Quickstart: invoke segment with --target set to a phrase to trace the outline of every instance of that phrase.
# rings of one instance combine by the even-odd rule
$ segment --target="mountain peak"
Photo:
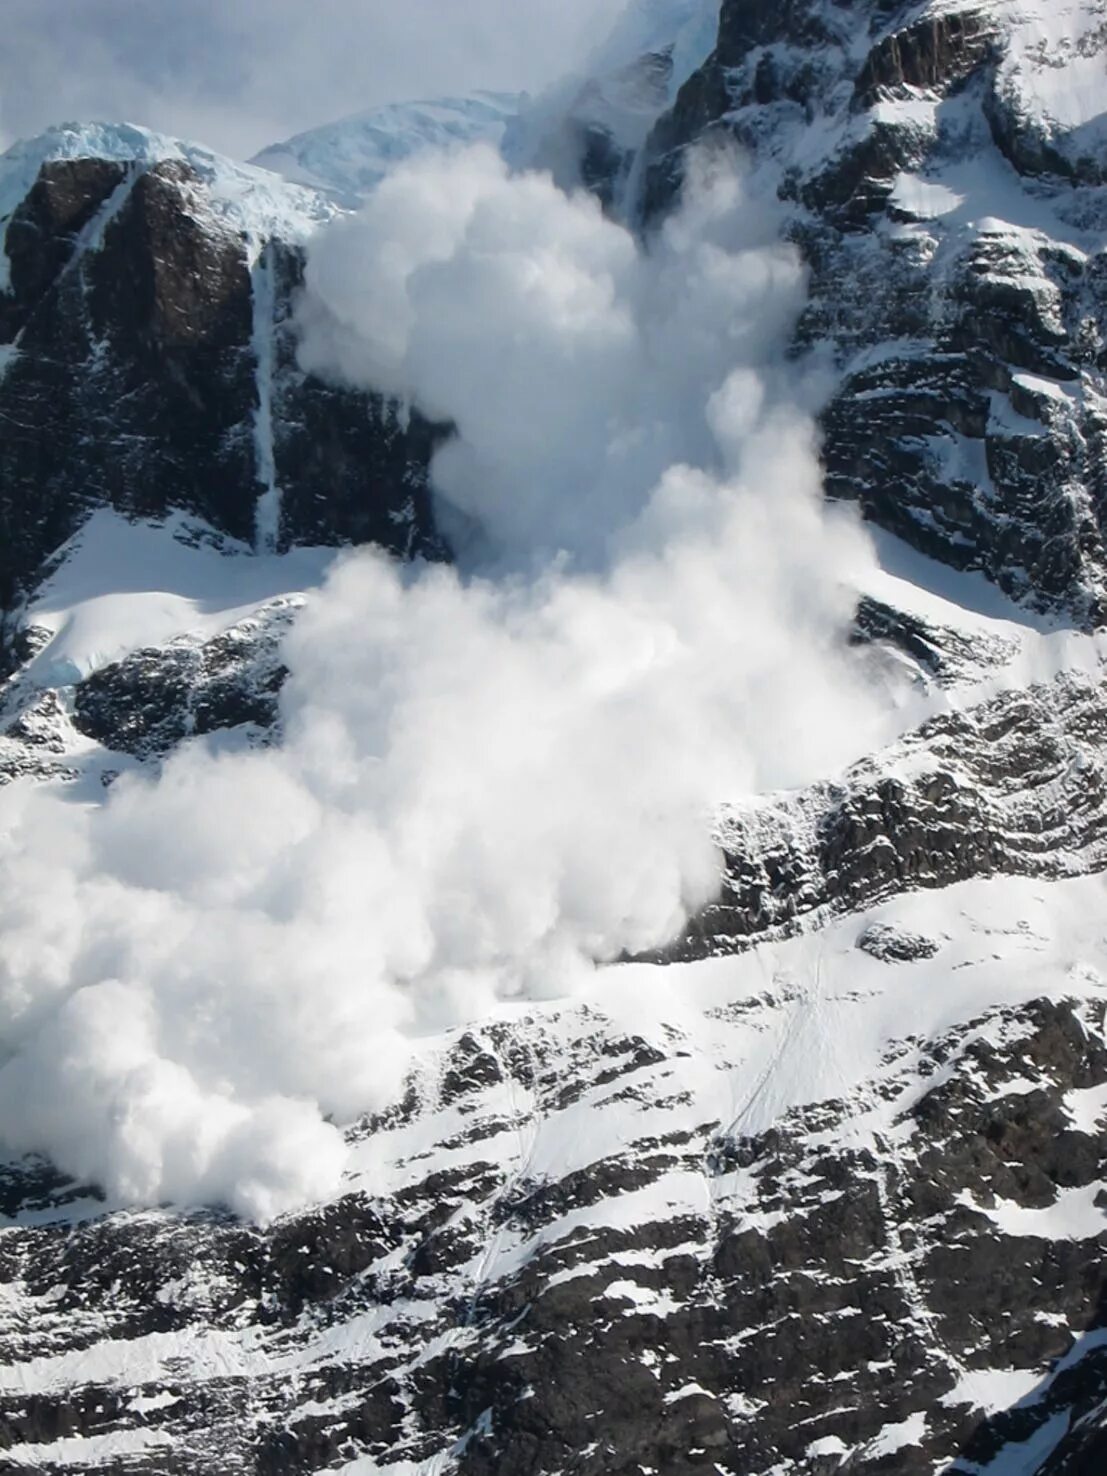
[[[338,202],[353,209],[401,161],[428,150],[461,147],[483,141],[498,146],[508,122],[517,113],[524,98],[519,94],[478,91],[466,96],[391,104],[357,113],[301,133],[269,146],[253,157],[252,163],[294,182],[331,193]]]
[[[203,185],[207,205],[231,228],[258,242],[276,234],[290,240],[301,240],[335,213],[335,204],[316,190],[288,181],[262,167],[237,162],[201,144],[176,138],[135,124],[93,121],[61,123],[30,139],[18,141],[0,156],[0,229],[28,194],[45,163],[94,159],[130,166],[135,174],[173,161],[182,165]],[[0,268],[6,267],[6,257],[0,252]]]

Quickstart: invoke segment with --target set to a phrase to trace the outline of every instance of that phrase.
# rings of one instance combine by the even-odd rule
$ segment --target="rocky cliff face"
[[[1102,682],[1067,675],[1048,685],[1006,692],[972,709],[931,719],[892,752],[864,762],[840,784],[784,796],[775,804],[725,817],[720,836],[728,861],[723,893],[668,956],[684,958],[728,952],[817,919],[860,910],[904,890],[944,888],[970,878],[1009,875],[1052,877],[1107,870],[1107,794],[1103,762],[1107,733],[1107,691]]]
[[[110,140],[122,158],[82,157],[97,139],[65,134],[43,140],[6,164],[13,177],[21,170],[33,176],[6,223],[8,282],[0,302],[0,603],[7,609],[34,586],[44,561],[100,505],[133,517],[156,517],[186,509],[233,538],[263,547],[374,541],[403,554],[441,552],[430,509],[427,468],[434,441],[432,429],[386,401],[329,386],[299,371],[288,321],[304,265],[297,233],[323,205],[287,185],[282,219],[249,210],[249,191],[280,194],[280,183],[260,174],[235,182],[248,207],[231,212],[213,155],[193,161],[165,142],[145,136]],[[50,157],[64,148],[78,156]]]
[[[687,148],[706,139],[733,139],[774,182],[813,274],[811,298],[795,347],[830,353],[839,380],[824,415],[827,492],[859,501],[868,517],[937,559],[985,573],[1014,595],[1094,625],[1103,620],[1105,581],[1103,460],[1104,418],[1103,161],[1107,156],[1095,85],[1083,90],[1083,77],[1101,75],[1105,43],[1101,8],[1092,2],[937,5],[733,0],[723,5],[717,47],[652,133],[643,191],[648,218],[664,210],[682,176]]]
[[[1103,870],[1107,869],[1107,693],[1102,670],[1104,357],[1103,138],[1086,105],[1107,22],[1098,3],[723,0],[716,46],[658,121],[679,53],[653,44],[639,67],[574,93],[558,146],[610,209],[639,181],[651,223],[669,206],[693,143],[734,138],[782,201],[812,277],[795,349],[822,351],[835,373],[824,421],[827,487],[887,530],[881,575],[861,600],[854,637],[917,693],[924,713],[905,736],[833,781],[723,812],[721,895],[662,956],[607,969],[578,1001],[518,1007],[429,1043],[389,1109],[342,1125],[353,1156],[340,1196],[260,1230],[214,1209],[127,1211],[33,1157],[0,1164],[0,1466],[39,1472],[461,1476],[938,1476],[1099,1476],[1107,1459],[1107,1043]],[[426,478],[436,428],[299,371],[289,316],[303,269],[303,224],[336,208],[329,196],[244,170],[234,186],[203,151],[113,135],[30,151],[0,192],[9,276],[0,299],[0,589],[11,674],[0,693],[0,785],[69,780],[81,796],[205,733],[261,745],[279,740],[282,638],[318,565],[280,566],[267,551],[355,540],[439,556]],[[153,570],[127,597],[169,592],[196,617],[160,638],[94,652],[75,615],[145,559]],[[635,88],[634,136],[615,126],[612,78]],[[154,517],[172,553],[159,564],[128,520]]]

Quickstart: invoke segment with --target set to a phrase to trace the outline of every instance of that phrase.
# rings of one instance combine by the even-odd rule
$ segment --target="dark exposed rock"
[[[854,91],[855,105],[863,106],[874,101],[880,91],[906,88],[949,90],[968,79],[986,62],[994,59],[997,53],[997,28],[993,17],[979,11],[969,10],[962,13],[951,11],[925,18],[912,26],[884,35],[869,54],[856,80]]]
[[[1068,231],[1031,233],[993,220],[970,223],[909,209],[895,192],[901,173],[916,174],[927,184],[968,161],[1032,197],[1046,188],[1058,216],[1089,219],[1089,245],[1100,227],[1095,187],[1102,166],[1076,158],[1011,92],[1002,67],[1010,44],[1002,14],[973,4],[932,16],[870,0],[830,7],[812,0],[769,5],[723,0],[717,50],[685,86],[647,144],[642,206],[647,223],[665,215],[681,185],[688,149],[716,137],[731,141],[779,173],[779,195],[792,214],[791,235],[812,269],[811,296],[797,333],[797,352],[832,350],[842,377],[823,415],[827,491],[859,502],[866,516],[940,561],[985,573],[1010,594],[1045,608],[1068,610],[1081,624],[1098,625],[1107,609],[1102,342],[1106,300],[1095,253],[1072,249]],[[1070,43],[1085,57],[1107,48],[1107,35],[1091,31]],[[1063,55],[1031,59],[1034,65],[1063,65]],[[867,33],[870,46],[861,56],[856,42]]]
[[[356,1192],[259,1233],[214,1215],[113,1217],[12,1228],[0,1234],[0,1276],[16,1296],[40,1299],[36,1320],[3,1344],[8,1361],[75,1350],[107,1337],[130,1340],[140,1378],[2,1396],[0,1441],[9,1446],[148,1428],[167,1444],[148,1448],[144,1470],[309,1472],[364,1456],[381,1466],[451,1454],[459,1474],[637,1471],[818,1472],[823,1457],[856,1472],[967,1470],[1070,1410],[1074,1423],[1041,1473],[1082,1471],[1097,1448],[1107,1376],[1100,1339],[1104,1237],[1049,1241],[1003,1230],[1000,1203],[1047,1209],[1061,1193],[1099,1182],[1107,1152],[1107,1134],[1068,1125],[1070,1093],[1107,1087],[1102,1009],[1046,1000],[983,1017],[911,1049],[852,1100],[795,1109],[759,1135],[706,1123],[650,1166],[632,1143],[605,1152],[534,1219],[528,1196],[461,1145],[448,1184],[437,1166],[387,1200]],[[981,1422],[966,1400],[973,1370],[1035,1371],[1041,1396]],[[573,1081],[602,1116],[603,1032],[592,1019],[578,1041]],[[703,1176],[703,1212],[663,1211],[665,1187],[691,1172]],[[488,1108],[507,1084],[480,1072],[484,1043],[474,1036],[460,1055],[475,1062],[474,1090]],[[540,1072],[566,1058],[523,1025],[508,1027]],[[663,1191],[652,1211],[607,1223],[604,1208],[630,1202],[646,1181]],[[488,1281],[479,1269],[500,1242],[527,1248],[517,1268]],[[646,1091],[654,1094],[681,1058],[657,1051]],[[444,1260],[422,1254],[452,1225],[455,1253]],[[877,1437],[906,1429],[889,1467]],[[228,1351],[220,1360],[186,1354],[208,1339]],[[50,1197],[51,1183],[28,1174],[23,1193]],[[496,1135],[514,1142],[519,1124],[502,1122]]]
[[[174,508],[199,514],[224,533],[253,544],[259,498],[273,478],[280,503],[278,543],[374,541],[404,556],[443,551],[433,526],[426,472],[437,433],[376,397],[333,388],[297,370],[289,319],[303,271],[299,248],[275,242],[252,267],[246,242],[213,208],[208,187],[188,164],[173,159],[147,167],[92,159],[48,162],[6,229],[12,288],[0,301],[0,337],[16,347],[0,378],[0,605],[10,609],[18,591],[31,585],[44,558],[72,534],[92,507],[107,504],[130,516],[159,516]]]
[[[888,924],[871,924],[858,938],[858,948],[871,956],[886,962],[905,962],[933,958],[941,949],[940,941]]]
[[[107,503],[130,515],[157,515],[174,506],[187,507],[238,538],[252,539],[255,492],[252,459],[253,368],[247,351],[252,322],[249,270],[244,243],[205,218],[197,184],[180,165],[168,163],[131,178],[102,213],[99,249],[87,245],[49,293],[32,307],[0,386],[3,413],[17,429],[0,444],[0,480],[5,551],[1,593],[6,604],[51,550],[71,534],[91,507]]]
[[[126,166],[110,160],[92,159],[47,161],[26,198],[17,206],[6,228],[5,247],[9,262],[10,288],[0,298],[0,339],[9,343],[78,252],[81,233],[92,223],[127,176]]]
[[[894,770],[896,758],[925,750],[926,760],[911,780],[881,773],[881,761],[862,763],[842,786],[825,786],[730,819],[720,835],[726,860],[722,897],[695,920],[685,938],[662,953],[665,959],[695,957],[739,949],[775,931],[793,929],[802,919],[859,910],[903,891],[940,888],[973,877],[1011,874],[1048,877],[1102,869],[1107,861],[1107,789],[1100,749],[1107,736],[1107,701],[1101,684],[1065,677],[1054,686],[1008,693],[966,713],[934,718],[885,761]]]
[[[143,758],[164,756],[185,739],[248,724],[267,738],[277,720],[279,692],[287,673],[278,650],[292,610],[276,609],[266,618],[251,620],[202,645],[187,643],[140,652],[98,670],[74,688],[72,723],[78,731],[107,747]]]
[[[921,680],[943,686],[951,686],[988,668],[1001,668],[1015,653],[1014,645],[1002,637],[976,632],[970,635],[948,627],[942,627],[868,597],[863,597],[859,604],[851,639],[852,644],[860,646],[880,645],[895,651],[915,668]]]
[[[272,412],[275,479],[281,491],[278,547],[375,543],[405,557],[445,558],[447,550],[435,530],[428,471],[433,450],[448,435],[448,428],[432,425],[419,414],[384,398],[328,383],[299,369],[296,358],[298,342],[292,313],[303,284],[304,252],[276,241],[268,247],[259,269],[271,275],[273,354]]]

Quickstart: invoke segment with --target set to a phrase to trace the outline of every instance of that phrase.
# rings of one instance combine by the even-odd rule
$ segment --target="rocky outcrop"
[[[855,105],[863,107],[877,101],[883,93],[908,88],[948,91],[966,81],[986,62],[995,59],[998,49],[998,35],[995,17],[985,12],[972,9],[962,12],[943,10],[939,15],[926,17],[917,23],[882,35],[867,57],[856,80],[854,92]]]
[[[981,570],[1017,599],[1068,613],[1089,627],[1107,619],[1107,558],[1102,453],[1107,395],[1102,346],[1105,321],[1100,201],[1093,166],[1062,165],[1066,134],[1022,77],[1028,67],[1053,78],[1057,58],[1027,52],[1014,12],[979,5],[903,10],[870,2],[834,8],[809,0],[768,7],[724,0],[716,53],[685,86],[647,145],[642,204],[648,221],[671,207],[687,148],[716,136],[736,141],[775,182],[791,218],[790,233],[811,267],[811,300],[797,331],[796,351],[831,352],[841,376],[824,414],[826,483],[829,495],[857,500],[867,516],[926,553],[959,568]],[[1107,43],[1094,28],[1061,44],[1065,54],[1090,67]]]
[[[74,687],[70,720],[77,732],[109,749],[145,759],[164,757],[186,739],[239,727],[263,741],[272,741],[278,718],[278,694],[287,674],[280,655],[280,643],[294,614],[295,602],[288,601],[266,610],[202,645],[185,640],[169,647],[142,651],[99,669]]]
[[[58,160],[44,165],[31,189],[13,213],[6,228],[5,247],[9,270],[9,286],[1,305],[4,342],[11,342],[78,251],[81,234],[88,228],[126,177],[126,167],[117,161],[89,158],[74,160]]]
[[[33,584],[43,560],[71,535],[92,507],[109,505],[132,517],[162,516],[171,509],[188,510],[234,538],[273,545],[374,541],[399,553],[440,555],[426,476],[435,433],[379,398],[333,388],[298,371],[288,318],[302,275],[302,254],[294,243],[252,241],[225,218],[210,184],[184,159],[145,163],[80,158],[47,160],[6,228],[10,283],[0,305],[0,446],[0,606],[8,608]]]
[[[1046,1436],[1037,1476],[1062,1476],[1097,1447],[1104,1396],[1102,1231],[1093,1204],[1107,1155],[1103,1122],[1077,1104],[1102,1098],[1107,1076],[1101,1005],[1043,999],[976,1018],[933,1039],[902,1041],[851,1097],[793,1109],[765,1130],[712,1116],[693,1084],[711,1069],[680,1030],[626,1038],[594,1011],[463,1034],[431,1074],[415,1078],[399,1116],[361,1127],[396,1164],[397,1191],[382,1199],[355,1187],[334,1203],[261,1232],[209,1215],[102,1215],[28,1162],[7,1192],[58,1204],[59,1222],[10,1228],[0,1236],[0,1270],[7,1292],[0,1439],[20,1468],[73,1469],[65,1439],[79,1435],[86,1455],[127,1450],[127,1471],[311,1473],[361,1460],[383,1471],[435,1461],[464,1476],[564,1472],[768,1473],[974,1471],[1003,1448]],[[605,1118],[627,1117],[622,1143],[535,1175],[520,1147],[547,1140],[584,1112],[602,1141]],[[747,999],[717,1026],[727,1068],[743,1028],[812,1003]],[[1028,1395],[983,1416],[979,1401],[1004,1382]],[[1054,1237],[1050,1217],[1086,1204],[1076,1235]],[[669,1133],[653,1129],[661,1103],[671,1102]]]
[[[749,946],[766,937],[844,912],[855,912],[910,889],[941,889],[974,877],[1015,875],[1049,878],[1107,870],[1107,775],[1102,758],[1107,740],[1107,685],[1070,675],[1047,685],[1009,692],[967,711],[936,717],[890,751],[856,767],[841,784],[823,786],[729,815],[719,833],[726,860],[723,893],[693,924],[686,937],[663,954],[666,959],[698,958]]]
[[[431,456],[449,430],[433,424],[409,407],[302,373],[297,362],[298,338],[293,319],[294,304],[303,285],[304,249],[274,242],[265,251],[258,270],[269,281],[264,303],[272,310],[272,322],[259,328],[272,333],[272,373],[270,413],[273,479],[279,490],[279,522],[275,531],[278,550],[295,545],[338,545],[374,543],[407,558],[445,559],[449,551],[435,529],[428,473]]]

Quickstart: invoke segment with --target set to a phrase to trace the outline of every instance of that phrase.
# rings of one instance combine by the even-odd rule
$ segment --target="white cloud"
[[[372,550],[344,555],[289,637],[282,747],[219,757],[199,743],[171,760],[160,777],[120,779],[102,806],[86,809],[32,792],[0,847],[0,1034],[14,1054],[0,1070],[0,1121],[17,1146],[42,1148],[131,1201],[220,1196],[261,1219],[334,1188],[342,1165],[337,1121],[383,1103],[396,1088],[412,1036],[479,1015],[496,997],[567,992],[599,962],[665,943],[718,885],[710,815],[720,801],[823,774],[871,745],[881,718],[843,639],[869,546],[851,515],[823,507],[805,379],[781,355],[805,286],[797,258],[778,242],[776,216],[748,198],[725,160],[705,169],[687,206],[646,252],[585,197],[566,197],[545,176],[513,177],[482,150],[401,168],[357,218],[322,236],[310,259],[304,355],[317,368],[406,394],[460,429],[434,466],[441,497],[484,529],[459,568],[398,566]]]

